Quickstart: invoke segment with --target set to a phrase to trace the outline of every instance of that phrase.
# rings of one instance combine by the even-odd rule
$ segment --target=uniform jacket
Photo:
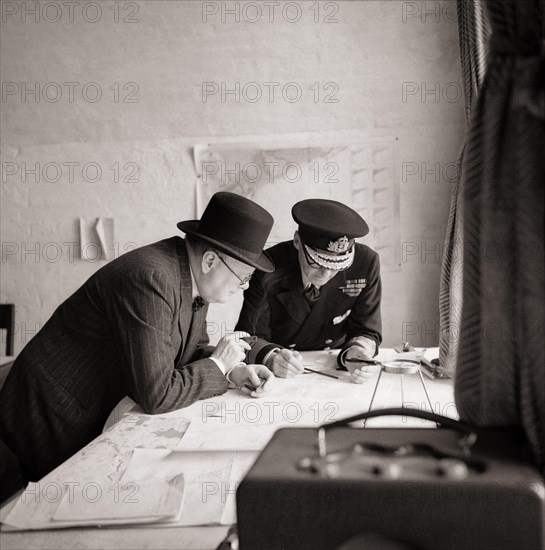
[[[321,288],[320,298],[310,308],[303,294],[303,285],[297,251],[292,241],[286,241],[266,250],[277,266],[273,273],[256,272],[244,294],[244,301],[236,329],[258,336],[248,357],[249,362],[260,363],[269,351],[277,347],[283,347],[300,350],[311,350],[341,347],[349,339],[356,336],[365,336],[374,340],[378,347],[381,342],[381,318],[380,314],[381,286],[379,260],[378,254],[365,245],[356,243],[354,263],[347,270],[340,272]]]
[[[128,253],[112,261],[97,272],[56,310],[51,318],[17,357],[0,395],[0,437],[17,456],[27,477],[32,480],[39,479],[99,435],[109,414],[122,397],[128,395],[138,403],[146,413],[163,413],[187,406],[197,400],[223,394],[229,383],[214,361],[206,357],[210,355],[206,330],[206,306],[194,314],[192,310],[192,284],[185,241],[177,236]]]

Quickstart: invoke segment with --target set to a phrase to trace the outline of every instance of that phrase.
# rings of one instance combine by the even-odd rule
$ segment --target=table
[[[41,480],[34,488],[36,492],[28,496],[20,495],[2,509],[0,519],[4,520],[17,499],[25,498],[31,505],[25,512],[46,525],[58,505],[59,499],[48,493],[69,481],[83,486],[94,483],[99,479],[116,483],[121,479],[136,447],[177,449],[185,443],[183,437],[192,421],[193,427],[222,410],[235,417],[235,422],[252,423],[252,419],[266,411],[274,416],[275,425],[317,425],[365,411],[369,408],[376,378],[361,385],[352,383],[347,373],[334,372],[336,353],[331,351],[303,352],[304,364],[340,377],[338,380],[311,373],[291,379],[277,379],[274,391],[261,400],[252,399],[236,390],[231,390],[222,396],[197,402],[189,407],[163,415],[147,416],[127,397],[112,413],[103,433],[83,449]],[[0,533],[2,549],[27,548],[216,548],[227,532],[228,526],[209,526],[157,528],[153,526],[140,525],[135,527],[81,528]],[[430,409],[418,375],[395,375],[383,373],[373,403],[373,409],[403,405],[414,408]],[[449,416],[456,417],[451,380],[426,380],[434,411]],[[435,426],[418,419],[386,417],[368,420],[367,426]],[[382,350],[378,358],[383,361],[394,358],[394,350]],[[257,425],[250,432],[259,436],[272,427]],[[252,448],[260,448],[267,439],[258,437],[248,445]],[[202,450],[216,447],[204,436]],[[436,350],[427,350],[428,358],[436,356]]]

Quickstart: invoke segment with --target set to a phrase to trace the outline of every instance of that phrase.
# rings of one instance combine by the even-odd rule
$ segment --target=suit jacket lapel
[[[194,313],[190,324],[189,333],[186,345],[184,349],[183,356],[185,363],[189,362],[194,353],[197,346],[202,336],[202,332],[208,308],[208,305],[204,306]]]
[[[339,299],[345,295],[337,287],[344,285],[346,280],[346,272],[341,272],[321,288],[320,297],[311,309],[301,325],[296,338],[296,343],[303,346],[306,342],[313,343],[316,339],[315,335],[319,328],[326,323],[330,322],[330,313],[331,305],[337,303]],[[303,300],[306,301],[303,295]]]
[[[310,307],[303,295],[303,287],[297,251],[294,247],[287,259],[287,264],[284,269],[284,273],[280,282],[281,286],[276,296],[290,317],[299,324],[303,321],[310,311]]]
[[[282,329],[285,339],[293,340],[299,331],[299,327],[303,324],[311,309],[306,300],[303,294],[303,288],[299,264],[297,257],[297,252],[294,248],[294,253],[290,263],[286,268],[286,272],[281,282],[282,286],[281,290],[276,294],[276,298],[283,308],[288,318]]]
[[[302,290],[293,290],[288,290],[278,294],[277,298],[284,308],[288,316],[299,326],[302,324],[308,315],[311,309],[304,296]]]
[[[181,278],[181,307],[178,321],[180,332],[182,336],[182,348],[187,348],[188,335],[192,320],[192,286],[188,255],[184,240],[180,239],[178,243],[178,254],[180,262]]]

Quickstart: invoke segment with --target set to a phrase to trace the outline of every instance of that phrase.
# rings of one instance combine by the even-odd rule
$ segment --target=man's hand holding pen
[[[299,352],[287,349],[280,349],[273,354],[267,361],[267,367],[277,376],[281,378],[290,378],[299,375],[305,371],[314,372],[312,369],[304,368],[302,355]],[[372,378],[377,371],[377,365],[380,369],[380,364],[367,355],[366,350],[359,346],[353,346],[348,349],[345,360],[346,366],[351,375],[353,382],[361,384]],[[325,374],[324,375],[333,378],[338,378],[337,376]]]
[[[300,374],[304,371],[302,355],[298,352],[287,349],[281,349],[276,352],[268,359],[267,364],[268,368],[277,376],[281,378],[289,378]]]

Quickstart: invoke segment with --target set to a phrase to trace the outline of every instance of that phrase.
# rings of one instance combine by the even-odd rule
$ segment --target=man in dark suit
[[[225,393],[230,383],[242,388],[248,383],[261,387],[248,393],[257,398],[269,389],[274,376],[265,366],[242,364],[248,344],[232,335],[222,338],[216,347],[207,347],[206,316],[208,302],[225,302],[247,285],[254,269],[271,272],[275,266],[262,250],[274,221],[269,213],[248,199],[231,193],[217,193],[212,198],[200,220],[180,222],[178,226],[189,238],[173,237],[125,254],[103,267],[57,309],[49,320],[18,356],[0,394],[0,439],[18,459],[26,480],[38,480],[100,434],[107,417],[119,400],[128,394],[147,414],[164,413],[187,406],[195,401]]]
[[[296,203],[291,212],[298,226],[293,240],[281,243],[267,250],[276,265],[275,273],[261,273],[252,279],[250,286],[244,293],[244,301],[236,329],[246,331],[259,338],[251,347],[248,361],[266,364],[277,376],[286,377],[297,375],[303,371],[301,357],[297,350],[311,350],[329,348],[341,348],[338,358],[339,367],[350,370],[354,381],[360,383],[372,376],[373,367],[366,367],[363,361],[373,359],[381,342],[381,280],[378,254],[368,247],[354,242],[355,238],[366,235],[369,229],[364,220],[352,209],[336,201],[310,199]]]

